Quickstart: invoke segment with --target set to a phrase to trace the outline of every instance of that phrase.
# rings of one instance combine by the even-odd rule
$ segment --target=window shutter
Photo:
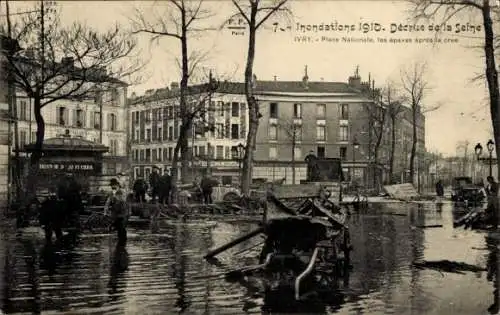
[[[245,139],[246,139],[247,134],[246,125],[247,116],[246,118],[246,103],[241,103],[240,106],[240,138]]]
[[[231,103],[225,103],[224,112],[225,110],[225,136],[228,138],[232,137],[231,136]]]
[[[64,117],[65,125],[68,126],[69,124],[69,109],[65,108],[64,113]]]
[[[77,126],[77,121],[78,119],[77,114],[77,110],[72,110],[73,116],[72,114],[73,118],[72,125],[75,126]]]
[[[82,127],[84,127],[85,129],[86,125],[86,111],[82,111],[82,117],[81,119]]]

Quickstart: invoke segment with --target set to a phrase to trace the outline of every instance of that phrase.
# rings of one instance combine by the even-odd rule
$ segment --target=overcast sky
[[[428,91],[424,99],[424,104],[431,107],[437,104],[443,104],[439,110],[426,114],[426,145],[429,150],[437,150],[446,154],[455,154],[457,142],[469,141],[471,149],[479,141],[485,143],[491,135],[491,121],[486,101],[487,91],[484,82],[471,83],[471,79],[484,69],[483,50],[472,47],[481,44],[482,31],[473,33],[470,26],[466,32],[455,33],[457,20],[447,22],[453,30],[444,32],[440,37],[442,44],[415,43],[416,38],[434,38],[434,33],[425,25],[425,31],[391,33],[391,24],[408,24],[409,20],[409,8],[404,1],[293,1],[289,4],[294,16],[292,20],[270,19],[266,29],[259,30],[254,71],[259,80],[271,80],[276,76],[278,80],[299,80],[303,77],[304,65],[308,65],[308,74],[311,81],[346,81],[358,64],[360,76],[367,81],[369,72],[378,87],[382,87],[389,79],[399,83],[401,68],[416,62],[427,62],[429,70],[426,77],[432,90]],[[232,31],[226,28],[204,33],[190,41],[191,50],[208,52],[201,69],[213,69],[220,77],[242,81],[246,57],[248,34],[232,35]],[[106,29],[118,22],[125,28],[130,27],[129,18],[133,17],[135,9],[139,9],[152,19],[159,13],[166,17],[164,6],[153,6],[153,2],[89,1],[64,1],[57,4],[62,14],[62,22],[67,24],[77,20],[84,21],[99,29]],[[141,94],[146,90],[163,87],[179,79],[179,70],[175,60],[180,51],[179,41],[172,39],[166,39],[151,45],[144,34],[139,36],[144,60],[150,60],[143,83],[130,88],[130,92]],[[223,20],[235,11],[230,1],[221,0],[206,2],[206,8],[215,12],[210,24],[220,26]],[[355,30],[345,31],[297,32],[297,24],[335,24],[354,25]],[[339,43],[322,41],[322,36],[333,39],[345,36],[363,39],[373,39],[372,43]],[[358,29],[360,23],[379,23],[385,30],[364,33]],[[295,41],[296,36],[309,36],[313,42],[302,43]],[[28,1],[11,3],[15,11],[27,5]],[[478,19],[461,19],[462,24],[478,25]],[[390,39],[412,39],[413,43],[390,43]],[[273,22],[279,22],[277,32],[273,28]],[[388,43],[378,42],[378,38],[386,38]],[[450,40],[459,42],[443,43]],[[286,31],[279,31],[280,26]]]

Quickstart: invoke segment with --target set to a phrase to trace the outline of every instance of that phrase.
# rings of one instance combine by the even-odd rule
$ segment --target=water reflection
[[[119,286],[119,283],[123,281],[124,282],[126,281],[125,272],[128,268],[129,262],[129,256],[127,250],[125,246],[117,245],[114,251],[112,258],[110,272],[110,277],[108,285],[108,294],[111,296],[112,300],[116,300],[121,297],[125,294],[125,282]]]
[[[43,243],[43,234],[19,238],[0,227],[0,238],[5,246],[0,246],[1,309],[6,313],[103,313],[164,314],[182,313],[225,314],[259,313],[388,314],[478,314],[498,312],[498,274],[499,254],[497,236],[491,233],[486,239],[484,233],[453,227],[454,209],[450,203],[417,205],[400,203],[374,206],[353,215],[350,225],[352,246],[352,270],[339,278],[326,296],[319,294],[299,303],[295,300],[292,292],[270,290],[260,279],[253,279],[232,283],[217,275],[232,269],[257,263],[258,249],[246,250],[263,240],[259,238],[252,239],[218,256],[219,264],[209,264],[201,257],[207,251],[255,228],[255,224],[245,223],[175,221],[158,224],[154,234],[147,230],[131,229],[127,248],[115,247],[116,239],[114,235],[84,235],[80,242],[72,247],[60,247]],[[467,272],[454,274],[427,269],[415,269],[412,264],[419,261],[446,260],[487,267],[489,272]],[[443,225],[443,228],[423,228],[430,225]]]
[[[489,251],[487,258],[487,280],[493,282],[493,299],[492,303],[488,308],[488,312],[491,314],[499,314],[500,306],[499,308],[500,303],[499,284],[500,286],[499,265],[500,260],[499,258],[500,252],[498,249],[499,242],[498,241],[498,235],[489,234],[491,235],[486,237],[486,244]]]

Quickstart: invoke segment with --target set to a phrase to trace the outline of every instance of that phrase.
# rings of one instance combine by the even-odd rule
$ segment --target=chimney
[[[353,76],[350,76],[348,80],[348,84],[351,86],[355,88],[361,88],[361,79],[359,75],[359,66],[356,66],[356,68]]]
[[[304,69],[304,75],[302,81],[305,89],[308,89],[308,84],[309,80],[308,73],[308,69],[307,64]]]
[[[173,92],[174,91],[179,89],[179,83],[177,82],[172,82],[170,86],[170,88]]]

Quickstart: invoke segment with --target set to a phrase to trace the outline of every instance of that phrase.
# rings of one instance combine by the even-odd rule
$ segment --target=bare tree
[[[369,159],[373,158],[375,165],[378,165],[379,161],[379,155],[382,141],[387,129],[386,121],[387,119],[386,110],[382,103],[382,96],[379,91],[373,88],[369,91],[372,102],[364,103],[363,105],[364,119],[366,119],[368,123],[366,126],[369,137]],[[373,180],[376,187],[379,186],[381,179],[378,174],[374,174]]]
[[[296,151],[297,143],[301,141],[302,137],[302,127],[294,121],[294,119],[289,120],[283,120],[279,122],[279,126],[284,132],[286,136],[290,141],[292,146],[291,150],[292,158],[292,184],[296,184],[296,154],[295,156]]]
[[[257,32],[262,25],[272,16],[281,11],[287,12],[285,5],[288,0],[274,0],[270,1],[258,0],[231,0],[237,10],[236,16],[240,17],[244,20],[248,27],[248,50],[245,71],[245,92],[249,115],[249,128],[246,141],[246,147],[243,161],[242,194],[249,195],[250,186],[252,178],[253,153],[255,149],[257,131],[261,115],[259,111],[259,104],[254,94],[254,90],[256,82],[256,78],[253,72],[253,68],[256,48],[256,40]]]
[[[55,6],[41,1],[33,11],[24,14],[12,22],[8,16],[8,31],[0,26],[0,34],[8,34],[2,37],[3,45],[2,55],[5,61],[5,70],[16,89],[22,91],[33,100],[34,115],[37,126],[35,146],[35,151],[31,154],[29,171],[26,190],[27,198],[22,198],[25,202],[29,202],[35,190],[39,161],[42,155],[42,148],[45,132],[45,122],[41,111],[43,107],[63,99],[79,99],[94,98],[96,92],[112,88],[125,83],[115,78],[128,78],[142,68],[141,63],[132,55],[137,43],[121,31],[119,25],[103,33],[99,33],[84,24],[76,22],[69,27],[63,27],[59,21],[59,16]]]
[[[418,125],[420,122],[420,115],[424,113],[423,106],[423,100],[429,88],[426,78],[427,66],[425,63],[414,63],[414,64],[405,69],[401,69],[401,78],[402,92],[404,93],[404,97],[408,100],[411,110],[412,138],[412,143],[409,166],[410,174],[410,182],[414,182],[415,166],[415,159],[417,154],[418,136]],[[427,111],[438,109],[437,107],[427,109]]]
[[[395,100],[391,98],[386,104],[387,113],[390,124],[391,139],[390,143],[389,162],[389,180],[391,184],[393,183],[394,173],[394,161],[396,146],[396,136],[398,128],[398,124],[397,124],[400,114],[404,111],[403,106],[400,101]]]
[[[484,40],[485,72],[489,95],[489,100],[491,119],[494,135],[496,152],[500,152],[500,94],[498,78],[498,72],[496,67],[495,52],[498,42],[495,36],[494,26],[492,16],[496,14],[498,16],[498,10],[493,10],[489,0],[413,0],[414,4],[414,15],[418,18],[434,18],[438,13],[442,15],[444,20],[448,21],[460,12],[466,12],[470,14],[480,13],[482,20],[484,35]],[[498,172],[497,176],[500,178],[500,158],[497,160]]]
[[[185,183],[190,179],[185,175],[188,174],[190,156],[188,150],[188,135],[192,127],[192,123],[193,119],[200,110],[201,106],[189,105],[187,101],[189,83],[191,77],[199,64],[206,55],[197,51],[190,53],[188,47],[189,39],[201,32],[208,31],[211,27],[201,27],[198,23],[212,16],[210,12],[203,7],[203,0],[196,1],[178,0],[168,0],[163,8],[156,2],[154,6],[154,12],[149,12],[146,14],[138,10],[132,20],[134,34],[143,33],[151,35],[151,40],[157,41],[163,38],[177,39],[180,43],[180,61],[181,75],[179,99],[179,115],[181,122],[178,140],[174,150],[174,154],[172,164],[172,178],[177,181],[179,153],[180,151],[182,181]]]

